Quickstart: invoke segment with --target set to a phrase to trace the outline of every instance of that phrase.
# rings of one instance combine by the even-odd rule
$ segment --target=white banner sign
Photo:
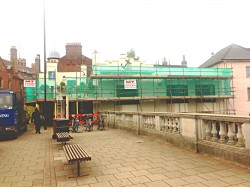
[[[124,80],[124,89],[137,89],[136,83],[136,79],[131,79],[127,80]]]
[[[24,80],[24,87],[36,87],[36,81],[34,80]]]

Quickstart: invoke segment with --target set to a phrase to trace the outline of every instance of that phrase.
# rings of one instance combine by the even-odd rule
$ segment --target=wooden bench
[[[70,133],[67,132],[58,132],[60,133],[56,133],[57,142],[61,142],[65,145],[67,141],[68,141],[73,138],[68,134]]]
[[[75,145],[64,145],[63,148],[64,152],[69,163],[72,164],[76,162],[77,164],[77,171],[79,177],[80,175],[80,162],[85,161],[90,161],[91,159],[91,157],[86,153],[87,152],[83,150],[82,146],[78,144],[73,144]]]

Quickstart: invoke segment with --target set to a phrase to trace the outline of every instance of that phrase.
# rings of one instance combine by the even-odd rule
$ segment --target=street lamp
[[[45,25],[46,27],[45,20],[45,0],[44,1],[44,7],[43,18],[44,34],[44,106],[43,104],[45,110],[47,108],[46,93],[46,76],[47,72],[46,59],[46,29]],[[46,122],[44,124],[44,130],[47,130],[47,126],[46,121],[47,123],[48,119],[45,119]],[[44,109],[44,113],[46,117],[48,116],[47,114],[47,110],[46,113]]]

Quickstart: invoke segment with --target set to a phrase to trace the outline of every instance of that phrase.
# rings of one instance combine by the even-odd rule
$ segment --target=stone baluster
[[[127,125],[130,126],[131,124],[131,115],[127,115]]]
[[[165,130],[164,121],[165,121],[164,117],[160,117],[160,131],[164,131]]]
[[[127,116],[128,120],[127,126],[128,124],[128,126],[132,125],[131,115],[129,115]]]
[[[123,125],[124,125],[125,121],[124,123],[124,114],[120,115],[120,124]]]
[[[211,140],[211,121],[207,121],[206,125],[205,134],[205,139],[207,140]]]
[[[212,129],[211,134],[212,132],[212,137],[211,141],[216,142],[218,141],[217,135],[216,122],[217,121],[212,121]]]
[[[228,124],[228,140],[227,144],[232,145],[236,144],[235,143],[234,139],[235,135],[235,133],[233,131],[233,125],[234,125],[236,124],[232,122]]]
[[[150,128],[150,116],[148,116],[147,120],[148,118],[147,123],[147,128],[151,129]]]
[[[161,131],[165,131],[165,118],[163,117],[160,118],[161,122]]]
[[[152,129],[153,125],[153,123],[152,116],[149,116],[149,128]]]
[[[156,131],[155,125],[156,127],[155,122],[156,124],[155,116],[152,116],[152,129],[155,129]]]
[[[151,130],[152,126],[152,116],[149,116],[149,127]]]
[[[244,147],[245,146],[243,133],[242,132],[242,123],[239,123],[237,124],[238,128],[238,132],[236,138],[237,136],[237,141],[236,146],[239,147]]]
[[[176,133],[177,131],[178,118],[173,118],[173,131],[171,132]]]
[[[150,128],[150,116],[147,116],[147,128]]]
[[[118,121],[121,125],[122,120],[121,119],[121,115],[117,115],[118,117]]]
[[[152,117],[148,116],[148,127],[150,130],[151,126],[151,118]]]
[[[126,116],[128,116],[124,114],[122,118],[122,122],[125,127],[127,123],[127,119]]]
[[[225,122],[219,122],[220,128],[219,134],[220,136],[219,142],[221,143],[225,143],[226,141],[225,137],[226,138],[225,124],[226,126]]]
[[[175,118],[172,118],[172,133],[173,133],[177,132],[176,131],[175,132],[176,128]]]
[[[146,116],[143,116],[142,114],[142,128],[146,128]]]
[[[156,120],[156,116],[151,117],[153,118],[153,129],[157,130],[156,129],[156,122],[157,124]]]
[[[168,121],[167,117],[164,117],[164,131],[166,132],[168,129]]]
[[[155,117],[153,116],[151,116],[151,128],[154,129],[155,129]]]
[[[146,116],[146,128],[150,127],[149,126],[149,116]]]
[[[173,128],[173,118],[170,118],[169,121],[169,132],[171,132],[172,134]]]
[[[176,118],[176,129],[177,133],[180,133],[180,118]]]
[[[168,129],[168,121],[167,117],[164,117],[164,131],[166,132]]]
[[[134,123],[133,120],[133,115],[130,115],[130,124],[132,127]]]
[[[167,130],[169,133],[170,125],[170,118],[168,116],[167,121]]]

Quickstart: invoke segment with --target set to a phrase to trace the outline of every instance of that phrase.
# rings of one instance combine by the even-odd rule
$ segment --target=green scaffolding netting
[[[160,67],[148,67],[132,66],[128,67],[118,66],[92,66],[92,73],[96,75],[148,75],[157,76],[166,75],[170,75],[175,76],[173,75],[180,76],[231,76],[231,69],[229,68],[190,68]]]
[[[51,99],[60,99],[64,95],[68,95],[70,99],[82,98],[97,99],[128,97],[155,97],[178,96],[231,96],[231,69],[207,68],[170,68],[148,67],[124,67],[126,68],[110,66],[92,66],[92,75],[104,75],[104,77],[95,78],[77,77],[66,77],[63,83],[57,83],[55,79],[46,79],[46,98]],[[36,88],[26,88],[26,101],[34,101],[38,99],[44,99],[45,95],[44,79],[36,79]],[[140,78],[140,76],[133,76],[132,80],[136,82],[132,89],[126,87],[126,79],[116,78],[120,75],[126,75],[153,75],[149,78]],[[170,75],[169,77],[162,78],[156,77],[162,75]],[[181,78],[171,77],[171,75],[175,76],[175,75],[182,76]],[[105,75],[110,75],[111,77],[105,79]]]

